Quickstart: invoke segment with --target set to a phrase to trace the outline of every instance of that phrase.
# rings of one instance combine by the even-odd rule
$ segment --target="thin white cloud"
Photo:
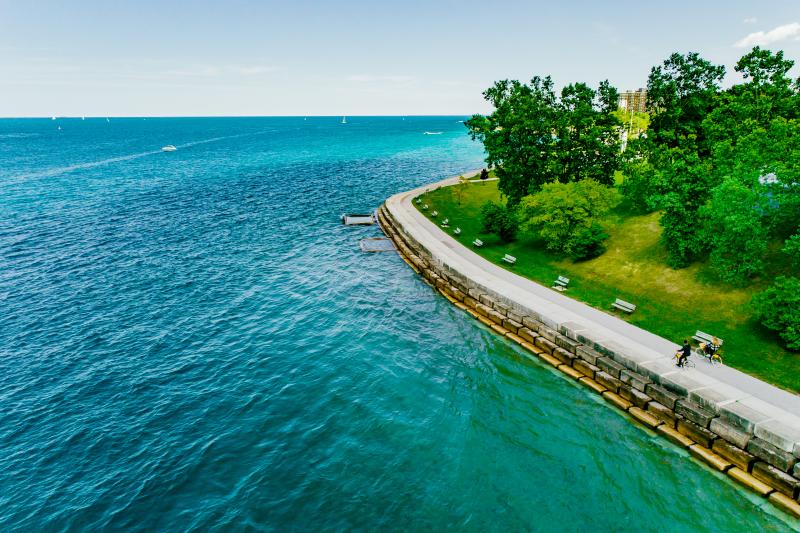
[[[753,24],[757,22],[759,20],[755,17],[748,17],[744,19],[743,18],[743,23],[748,24]]]
[[[230,67],[233,71],[243,75],[250,76],[269,73],[276,71],[278,67],[268,66],[255,65],[253,66],[246,66]]]
[[[767,46],[773,43],[788,40],[800,40],[800,23],[795,22],[779,26],[767,32],[761,31],[750,33],[742,39],[733,45],[738,48],[748,48],[754,46]]]
[[[241,65],[206,65],[180,69],[173,69],[164,71],[163,74],[180,77],[195,77],[214,78],[232,74],[246,76],[253,76],[273,72],[278,69],[272,66],[256,65],[243,66]]]
[[[414,76],[396,75],[381,75],[381,76],[366,74],[359,74],[346,77],[346,81],[362,83],[384,82],[395,83],[408,83],[415,80]]]

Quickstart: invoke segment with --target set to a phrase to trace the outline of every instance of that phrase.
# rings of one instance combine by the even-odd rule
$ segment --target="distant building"
[[[619,100],[619,108],[627,111],[642,112],[642,113],[646,111],[646,107],[647,93],[646,89],[640,88],[634,91],[627,91],[620,93]]]

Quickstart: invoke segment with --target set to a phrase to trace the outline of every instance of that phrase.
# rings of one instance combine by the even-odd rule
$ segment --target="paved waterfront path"
[[[707,379],[700,379],[706,382],[716,381],[722,390],[741,400],[752,397],[788,413],[788,418],[781,417],[783,422],[800,429],[800,396],[786,391],[725,365],[712,365],[694,355],[696,369],[669,369],[672,357],[679,345],[620,319],[565,296],[551,289],[515,274],[492,263],[456,241],[418,211],[412,204],[412,199],[424,192],[440,187],[458,183],[458,178],[451,178],[446,180],[393,196],[387,202],[393,213],[402,219],[403,225],[439,259],[486,286],[496,287],[498,292],[511,295],[513,299],[534,309],[546,307],[563,318],[563,322],[571,321],[586,325],[617,343],[648,354],[657,359],[663,359],[664,370],[685,373],[686,377],[701,375]]]

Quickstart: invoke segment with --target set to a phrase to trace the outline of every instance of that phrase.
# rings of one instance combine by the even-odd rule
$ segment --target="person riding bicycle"
[[[705,354],[710,358],[719,350],[721,343],[717,337],[713,337],[711,342],[703,343],[702,349]]]
[[[684,366],[685,362],[691,354],[691,347],[688,340],[684,339],[682,348],[677,352],[679,355],[678,360],[676,366],[680,367]]]

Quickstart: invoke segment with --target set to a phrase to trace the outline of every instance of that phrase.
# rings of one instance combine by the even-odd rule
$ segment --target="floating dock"
[[[376,224],[377,219],[375,213],[369,213],[367,214],[343,214],[341,217],[342,222],[346,225],[372,225]]]
[[[363,252],[389,252],[396,251],[396,247],[391,239],[383,237],[376,237],[374,238],[368,238],[362,239],[359,243],[360,247]]]

